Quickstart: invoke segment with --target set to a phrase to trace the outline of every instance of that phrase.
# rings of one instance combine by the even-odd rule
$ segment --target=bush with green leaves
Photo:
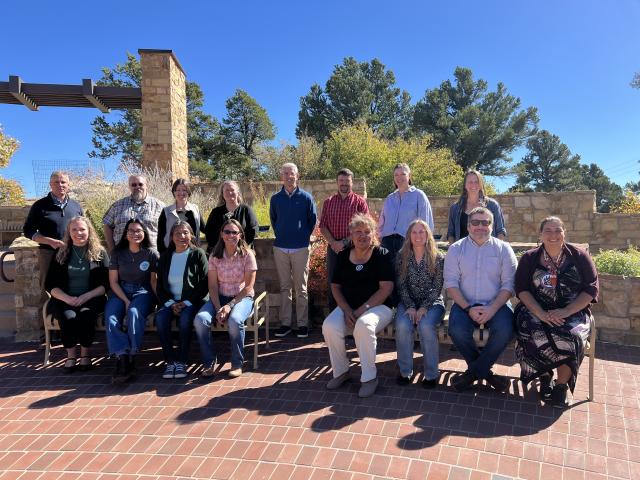
[[[630,245],[626,251],[614,250],[602,250],[593,258],[599,273],[604,274],[608,274],[640,277],[640,250]]]

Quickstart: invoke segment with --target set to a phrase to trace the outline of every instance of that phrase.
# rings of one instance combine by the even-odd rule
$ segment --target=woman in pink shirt
[[[228,375],[233,378],[241,376],[244,356],[245,321],[253,307],[254,286],[257,268],[255,255],[244,240],[244,232],[239,222],[234,219],[228,219],[222,225],[219,239],[213,250],[209,259],[208,283],[210,299],[200,310],[194,320],[194,326],[199,341],[204,369],[201,376],[210,377],[214,375],[216,360],[216,354],[211,341],[211,325],[213,321],[221,325],[227,324],[231,343],[231,368]]]

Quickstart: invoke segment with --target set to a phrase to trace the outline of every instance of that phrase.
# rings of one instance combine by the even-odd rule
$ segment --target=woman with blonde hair
[[[442,292],[443,282],[444,255],[437,250],[436,243],[428,226],[423,220],[414,220],[408,227],[404,243],[397,257],[397,289],[400,298],[395,319],[397,358],[400,373],[397,380],[398,384],[405,385],[412,382],[413,372],[413,357],[414,329],[418,328],[424,364],[424,378],[421,384],[426,388],[433,388],[438,384],[439,371],[438,367],[439,357],[437,327],[442,321],[445,311]]]
[[[393,289],[393,267],[390,261],[388,251],[384,248],[377,245],[375,220],[365,214],[357,214],[352,217],[349,227],[352,243],[351,248],[346,248],[339,253],[336,265],[331,282],[331,287],[337,306],[323,322],[322,330],[325,341],[328,347],[334,377],[327,383],[327,389],[336,389],[350,379],[349,370],[349,361],[346,353],[345,340],[347,329],[353,328],[353,333],[361,364],[361,386],[358,395],[363,398],[373,395],[378,385],[376,364],[376,334],[386,327],[392,320],[392,315],[390,295]]]
[[[457,202],[453,204],[450,208],[448,220],[447,239],[450,244],[467,236],[468,215],[475,207],[484,207],[490,210],[494,219],[493,223],[492,236],[505,240],[507,234],[503,214],[499,203],[486,195],[484,180],[482,175],[479,171],[471,169],[465,173],[462,184],[462,192]]]
[[[395,262],[395,257],[403,243],[405,234],[410,223],[416,219],[423,219],[432,231],[434,226],[431,205],[425,193],[421,190],[412,185],[410,166],[405,163],[397,163],[394,168],[393,173],[395,190],[385,199],[378,223],[378,230],[382,246],[389,250],[391,262]]]
[[[246,243],[253,248],[253,240],[257,235],[259,226],[256,215],[252,208],[244,202],[238,183],[232,180],[225,180],[220,186],[217,206],[213,208],[208,218],[204,231],[208,244],[207,252],[210,253],[217,244],[220,238],[220,230],[224,222],[229,219],[236,219],[240,224],[244,232]]]
[[[106,300],[105,294],[109,284],[108,272],[109,258],[88,218],[81,216],[74,216],[69,222],[64,234],[63,243],[49,269],[45,283],[45,288],[52,297],[48,305],[49,311],[59,323],[61,332],[62,342],[67,351],[67,359],[64,365],[65,373],[71,373],[77,368],[83,372],[91,368],[90,348],[94,340],[96,317],[103,311]],[[80,360],[77,366],[76,347],[80,343]]]

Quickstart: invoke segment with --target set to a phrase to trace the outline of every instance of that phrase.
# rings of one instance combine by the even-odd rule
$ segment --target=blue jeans
[[[171,321],[175,317],[171,308],[164,306],[156,312],[156,327],[162,348],[165,361],[169,364],[178,362],[186,365],[188,358],[188,354],[191,338],[191,327],[193,319],[200,307],[201,303],[197,305],[193,304],[189,306],[185,306],[178,318],[179,339],[177,356],[175,355],[171,330]]]
[[[120,282],[120,287],[130,301],[129,307],[125,312],[125,304],[119,297],[112,293],[107,302],[104,311],[107,343],[110,354],[120,355],[129,354],[133,355],[138,353],[141,349],[147,316],[151,313],[155,305],[155,296],[144,287],[134,283]],[[123,329],[123,320],[126,315],[126,328]]]
[[[433,305],[419,321],[417,325],[423,357],[425,379],[431,380],[439,378],[439,347],[437,333],[437,327],[442,321],[445,312],[444,305]],[[414,324],[407,314],[404,305],[401,301],[398,305],[395,320],[395,329],[398,366],[402,377],[411,377],[413,373]]]
[[[245,321],[251,312],[253,307],[254,302],[252,297],[245,297],[233,307],[227,320],[229,334],[231,346],[231,364],[232,368],[242,368],[244,359]],[[212,343],[211,332],[211,326],[213,321],[215,321],[215,308],[210,299],[202,307],[194,319],[194,327],[199,341],[202,360],[202,362],[206,368],[214,365],[217,356]],[[224,306],[234,298],[219,295],[220,305]]]
[[[454,343],[468,364],[468,371],[482,379],[486,378],[494,363],[512,339],[514,332],[514,319],[512,309],[507,305],[503,305],[485,325],[490,331],[489,340],[481,353],[478,349],[473,338],[473,333],[476,326],[467,313],[454,303],[450,311],[448,332]]]

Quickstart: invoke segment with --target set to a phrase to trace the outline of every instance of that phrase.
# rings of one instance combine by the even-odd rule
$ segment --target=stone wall
[[[23,207],[15,206],[2,206],[0,209],[0,246],[7,247],[17,238],[22,235],[22,231],[30,206]]]
[[[593,310],[597,327],[599,340],[621,344],[640,346],[640,278],[634,277],[628,278],[620,276],[605,274],[599,274],[600,296],[599,303],[593,305]]]

